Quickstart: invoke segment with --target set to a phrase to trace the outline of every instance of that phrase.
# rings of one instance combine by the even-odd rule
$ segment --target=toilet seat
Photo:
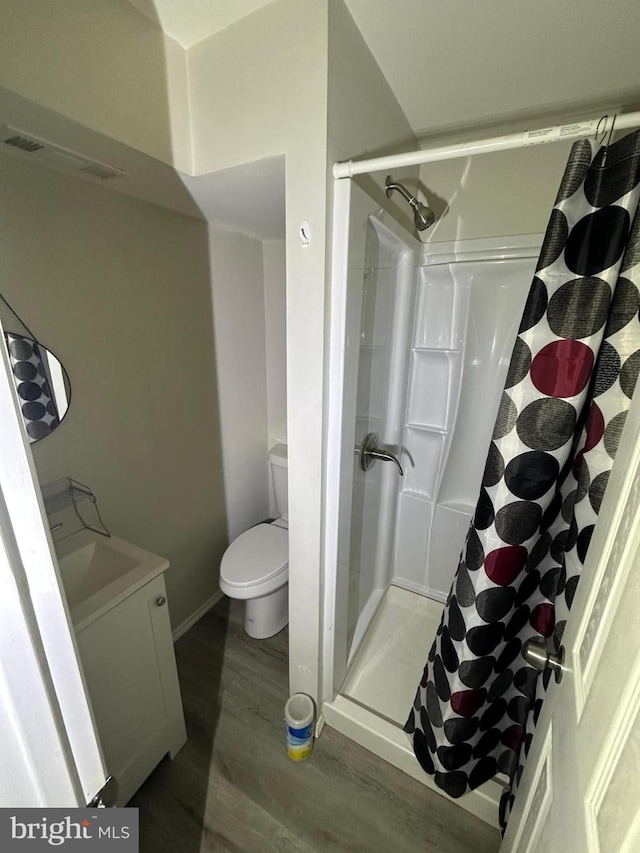
[[[263,523],[249,529],[232,542],[223,556],[220,568],[220,589],[234,599],[249,599],[266,595],[278,589],[288,582],[288,530],[271,524]]]

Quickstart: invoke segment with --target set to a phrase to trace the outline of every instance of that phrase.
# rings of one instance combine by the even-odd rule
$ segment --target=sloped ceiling
[[[418,137],[447,129],[488,125],[531,116],[573,116],[595,108],[637,107],[640,103],[640,66],[638,62],[638,36],[640,32],[640,2],[634,0],[428,0],[344,0]],[[129,0],[186,48],[267,4],[264,0]]]
[[[261,7],[266,5],[272,0],[128,0],[183,47],[188,48],[206,37],[227,27]]]
[[[481,0],[392,0],[373,4],[368,0],[345,0],[417,136],[443,128],[486,124],[520,116],[570,113],[598,105],[617,107],[637,103],[640,96],[640,66],[638,62],[638,36],[640,32],[640,3],[636,0]]]

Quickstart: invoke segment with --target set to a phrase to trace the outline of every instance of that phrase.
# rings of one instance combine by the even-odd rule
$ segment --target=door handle
[[[551,653],[547,650],[545,640],[541,640],[536,638],[531,638],[524,643],[522,651],[522,656],[526,662],[539,671],[543,671],[548,668],[554,673],[556,684],[561,681],[563,674],[566,669],[564,666],[565,650],[562,645],[558,654]]]
[[[400,476],[403,476],[403,470],[396,456],[387,450],[379,448],[377,433],[369,433],[364,438],[359,448],[356,449],[360,457],[360,467],[365,472],[371,469],[376,460],[393,462],[396,466]]]

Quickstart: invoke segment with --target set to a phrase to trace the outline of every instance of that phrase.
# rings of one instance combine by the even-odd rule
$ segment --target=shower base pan
[[[421,768],[414,754],[408,737],[402,728],[409,712],[428,652],[440,621],[443,605],[431,599],[395,586],[390,586],[385,593],[339,693],[333,701],[323,704],[325,723],[353,740],[442,796],[450,799]],[[498,827],[498,804],[506,778],[498,776],[458,800],[449,800],[493,826]]]

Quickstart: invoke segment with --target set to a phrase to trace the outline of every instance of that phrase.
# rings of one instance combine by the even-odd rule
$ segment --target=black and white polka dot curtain
[[[585,139],[574,144],[550,219],[514,349],[488,456],[479,500],[439,628],[405,728],[412,738],[416,757],[442,790],[457,798],[502,771],[512,780],[501,802],[501,823],[505,826],[548,683],[548,673],[541,676],[520,655],[528,638],[545,638],[549,649],[557,652],[601,504],[640,367],[640,215],[636,215],[640,193],[640,131],[594,153],[594,143]]]

